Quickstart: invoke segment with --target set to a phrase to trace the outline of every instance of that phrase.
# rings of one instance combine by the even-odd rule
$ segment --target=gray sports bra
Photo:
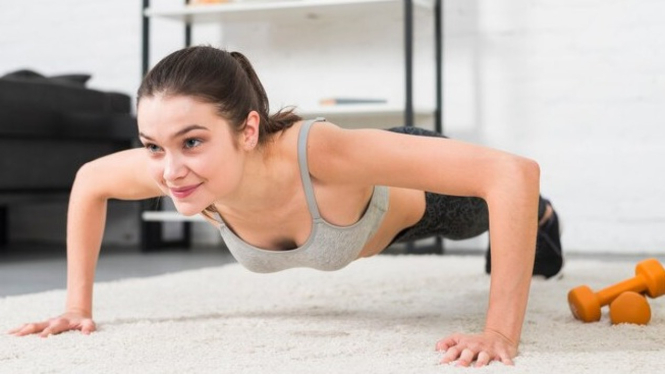
[[[328,223],[320,216],[313,189],[307,162],[307,139],[309,130],[313,123],[324,119],[319,118],[306,121],[301,127],[298,140],[298,156],[300,172],[309,210],[313,220],[311,232],[306,242],[300,247],[290,250],[266,250],[248,244],[235,234],[224,222],[220,214],[221,223],[219,228],[224,241],[230,252],[239,263],[251,271],[261,273],[274,272],[296,267],[307,267],[327,271],[331,271],[341,269],[356,259],[368,240],[372,237],[379,227],[388,208],[389,198],[388,188],[384,186],[375,186],[373,194],[364,215],[354,224],[347,226],[338,226]]]

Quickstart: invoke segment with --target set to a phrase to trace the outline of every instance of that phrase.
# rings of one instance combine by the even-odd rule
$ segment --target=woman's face
[[[229,124],[217,114],[215,106],[187,96],[168,96],[158,95],[153,97],[145,97],[140,100],[137,112],[139,137],[146,149],[150,174],[162,191],[173,199],[176,208],[180,213],[188,216],[199,213],[217,200],[233,193],[240,183],[246,153],[238,143],[241,137],[234,135]]]

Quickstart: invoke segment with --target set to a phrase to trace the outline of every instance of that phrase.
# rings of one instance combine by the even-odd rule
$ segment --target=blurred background
[[[245,0],[226,5],[248,5],[227,15],[216,10],[225,5],[185,5],[179,0],[152,0],[148,9],[149,31],[147,51],[142,43],[143,3],[137,0],[91,1],[74,0],[14,2],[0,0],[0,77],[0,103],[0,166],[0,217],[5,237],[4,254],[42,245],[64,255],[67,190],[66,180],[53,191],[43,191],[40,186],[58,177],[69,178],[75,170],[60,173],[55,160],[47,174],[24,163],[26,159],[56,160],[68,153],[57,147],[84,147],[73,153],[93,156],[130,146],[136,129],[127,128],[135,111],[135,98],[144,62],[150,67],[167,54],[185,45],[184,19],[200,12],[191,25],[191,43],[212,45],[243,52],[252,61],[269,94],[273,110],[285,105],[296,105],[304,116],[322,114],[343,127],[388,127],[403,123],[404,81],[404,26],[401,0],[351,1],[321,9],[307,5],[322,0],[300,0],[288,10],[275,10],[276,1]],[[665,31],[665,2],[654,0],[446,0],[442,2],[443,87],[442,120],[446,135],[518,153],[539,161],[542,171],[541,190],[559,212],[564,226],[563,242],[566,252],[589,255],[624,254],[665,254],[665,175],[665,39],[657,36]],[[432,128],[436,113],[433,8],[426,0],[414,2],[414,87],[415,125]],[[17,111],[16,79],[60,86],[75,85],[99,93],[101,115],[80,107],[73,116],[58,116],[60,123],[39,137],[27,130],[36,108],[59,106],[62,94],[43,95],[38,91],[22,91],[29,105]],[[141,203],[111,202],[103,253],[140,248],[142,238]],[[191,247],[224,248],[217,232],[202,223],[191,223]],[[378,98],[383,104],[362,107],[324,107],[320,101],[329,98]],[[483,252],[487,244],[486,236],[463,242],[446,242],[446,249]],[[183,235],[181,222],[162,226],[162,237]],[[24,188],[22,172],[32,169],[30,186]],[[76,107],[84,99],[73,98]]]

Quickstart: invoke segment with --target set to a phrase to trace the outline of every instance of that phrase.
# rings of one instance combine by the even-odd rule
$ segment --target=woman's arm
[[[106,156],[86,164],[78,171],[70,196],[67,227],[67,246],[68,264],[67,285],[68,291],[67,310],[80,312],[86,315],[92,315],[92,287],[96,265],[105,227],[107,204],[108,199],[139,200],[158,196],[162,193],[146,172],[145,161],[145,149],[133,149]]]
[[[512,364],[512,358],[516,355],[527,303],[534,259],[537,225],[537,208],[539,192],[539,166],[533,161],[493,149],[442,138],[411,136],[379,130],[344,130],[331,125],[317,125],[312,128],[309,140],[310,172],[319,179],[342,183],[361,183],[365,185],[382,185],[416,189],[451,195],[480,197],[486,200],[489,209],[492,250],[492,268],[489,304],[484,332],[478,335],[455,334],[439,342],[436,348],[446,351],[443,362],[457,361],[463,365],[468,365],[474,360],[483,365],[494,359]]]
[[[62,316],[42,322],[24,325],[10,332],[19,335],[24,335],[36,333],[46,336],[73,329],[80,329],[86,334],[94,330],[92,319],[92,298],[95,269],[103,237],[108,199],[139,200],[158,196],[162,193],[146,172],[145,159],[145,150],[133,149],[109,155],[85,164],[78,170],[70,195],[67,222],[67,293],[66,312]]]

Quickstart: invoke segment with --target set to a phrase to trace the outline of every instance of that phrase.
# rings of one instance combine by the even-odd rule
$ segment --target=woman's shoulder
[[[291,149],[297,151],[298,143],[302,142],[307,145],[307,149],[308,158],[315,157],[319,154],[327,154],[330,156],[334,155],[334,151],[337,147],[340,138],[345,136],[344,129],[331,122],[324,120],[313,121],[311,120],[301,120],[293,125],[289,130],[288,139],[296,146]],[[303,128],[311,122],[308,130]],[[304,135],[302,131],[308,131]]]
[[[299,152],[305,152],[310,174],[318,180],[333,183],[339,182],[344,183],[350,183],[346,178],[340,178],[340,173],[354,163],[348,156],[349,146],[354,143],[353,139],[359,135],[358,130],[346,129],[328,121],[318,121],[313,123],[309,129],[307,135],[302,141],[306,141],[306,147],[299,150],[300,134],[303,127],[309,121],[305,120],[295,124],[288,135],[289,141],[289,147],[296,160]]]
[[[304,140],[306,142],[308,154],[312,152],[316,153],[326,147],[332,144],[342,135],[343,129],[331,122],[323,120],[319,120],[312,123]],[[297,152],[298,145],[300,136],[304,126],[313,120],[304,119],[296,122],[291,126],[276,134],[273,140],[273,142],[281,152]]]

